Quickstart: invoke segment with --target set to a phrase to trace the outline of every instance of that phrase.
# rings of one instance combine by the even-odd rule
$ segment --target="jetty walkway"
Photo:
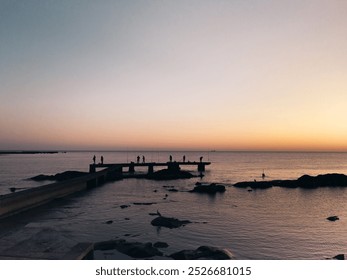
[[[159,162],[137,163],[133,162],[127,163],[109,163],[90,164],[89,171],[91,173],[95,173],[97,168],[117,168],[122,174],[124,169],[124,168],[128,168],[128,172],[130,173],[134,173],[135,171],[135,167],[147,167],[148,169],[148,174],[152,174],[154,171],[154,167],[167,167],[167,169],[172,170],[179,170],[181,165],[182,166],[197,166],[197,170],[200,172],[204,172],[205,170],[205,166],[211,164],[211,162],[206,162],[202,161],[196,162],[197,161],[190,162],[192,161],[182,162],[171,161],[167,162]]]

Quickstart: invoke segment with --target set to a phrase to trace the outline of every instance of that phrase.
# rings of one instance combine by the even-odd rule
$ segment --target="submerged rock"
[[[187,220],[180,220],[175,218],[171,218],[160,216],[151,221],[152,226],[165,227],[172,229],[173,228],[178,228],[187,224],[191,223],[191,221]]]
[[[271,188],[273,186],[273,182],[271,181],[259,181],[261,182],[255,181],[247,181],[245,182],[239,182],[235,184],[234,183],[234,187],[245,188],[257,189],[256,188],[262,189]],[[248,190],[249,192],[249,189]]]
[[[345,260],[345,255],[343,254],[339,254],[335,256],[334,255],[333,259],[340,260]]]
[[[127,255],[133,258],[147,258],[157,256],[161,256],[164,254],[157,249],[158,248],[153,247],[152,243],[129,242],[128,242],[123,239],[117,239],[119,240],[114,240],[99,242],[95,244],[94,249],[97,250],[111,250],[115,249],[122,253]]]
[[[120,205],[120,208],[123,209],[130,207],[130,205]]]
[[[170,246],[165,242],[157,242],[153,244],[153,247],[158,248],[166,248]]]
[[[150,205],[157,204],[157,202],[135,202],[132,204],[137,205]]]
[[[202,184],[198,182],[194,188],[191,192],[203,193],[214,194],[218,192],[225,192],[225,190],[226,190],[224,185],[222,185],[214,183],[208,184],[209,185]]]
[[[176,253],[170,255],[170,257],[176,260],[194,260],[205,259],[216,260],[235,259],[231,252],[226,249],[222,249],[215,247],[205,246],[201,246],[195,250],[183,250]]]
[[[339,217],[337,216],[332,216],[325,218],[330,221],[334,221],[339,220]]]

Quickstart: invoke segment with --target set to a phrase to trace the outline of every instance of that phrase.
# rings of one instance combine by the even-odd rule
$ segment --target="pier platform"
[[[108,163],[90,164],[89,170],[91,174],[92,173],[96,172],[96,169],[101,168],[117,168],[123,172],[124,168],[128,168],[128,172],[130,173],[134,173],[136,167],[147,167],[148,169],[148,174],[150,174],[154,172],[154,168],[157,167],[165,167],[169,169],[180,169],[181,166],[195,166],[197,167],[197,171],[202,172],[206,171],[205,170],[206,166],[211,164],[211,162],[200,161],[198,162],[194,161],[194,162],[189,161],[185,162],[178,162],[174,161],[172,162],[168,161],[170,162],[159,162],[137,163],[133,162],[127,163]]]

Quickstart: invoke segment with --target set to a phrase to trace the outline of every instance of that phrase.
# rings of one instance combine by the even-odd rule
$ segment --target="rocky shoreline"
[[[253,189],[264,189],[274,187],[299,188],[304,188],[311,189],[321,187],[347,187],[347,176],[343,174],[332,173],[330,174],[323,174],[315,176],[304,175],[295,180],[283,180],[261,181],[251,181],[239,182],[233,185],[234,187],[245,188],[249,187]]]

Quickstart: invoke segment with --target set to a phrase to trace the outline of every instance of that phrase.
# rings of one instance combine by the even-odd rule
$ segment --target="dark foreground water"
[[[315,175],[326,173],[347,173],[347,153],[250,153],[214,152],[208,153],[184,152],[143,152],[139,153],[129,152],[72,152],[67,154],[4,155],[0,156],[0,194],[9,193],[9,187],[21,187],[25,188],[37,186],[37,182],[22,180],[40,174],[53,174],[68,170],[88,171],[88,166],[95,154],[98,160],[102,154],[105,162],[123,162],[136,161],[137,155],[144,155],[147,161],[168,161],[170,153],[179,162],[184,154],[187,160],[198,161],[200,156],[213,163],[208,167],[203,180],[195,179],[157,182],[143,179],[129,179],[108,183],[97,189],[64,199],[53,207],[45,206],[27,227],[45,227],[54,229],[79,242],[87,241],[92,242],[121,238],[131,241],[150,242],[163,241],[171,245],[162,251],[168,254],[184,249],[194,249],[202,245],[211,245],[229,249],[238,259],[322,259],[347,252],[347,188],[290,189],[274,187],[269,189],[250,192],[232,187],[233,183],[245,180],[260,180],[263,169],[269,180],[278,179],[293,179],[305,174]],[[169,192],[161,186],[167,185],[174,186],[180,190],[191,190],[197,181],[208,182],[218,182],[226,184],[227,190],[224,194],[210,195],[181,192]],[[148,214],[158,210],[165,216],[191,220],[193,223],[179,229],[155,228],[150,223],[153,217]],[[100,252],[95,255],[99,258],[110,258],[117,257],[111,252]],[[338,214],[340,221],[328,222],[325,217]],[[154,203],[151,205],[133,205],[138,202]],[[119,207],[127,203],[130,207],[123,209]],[[113,224],[105,224],[109,220],[113,220]]]

